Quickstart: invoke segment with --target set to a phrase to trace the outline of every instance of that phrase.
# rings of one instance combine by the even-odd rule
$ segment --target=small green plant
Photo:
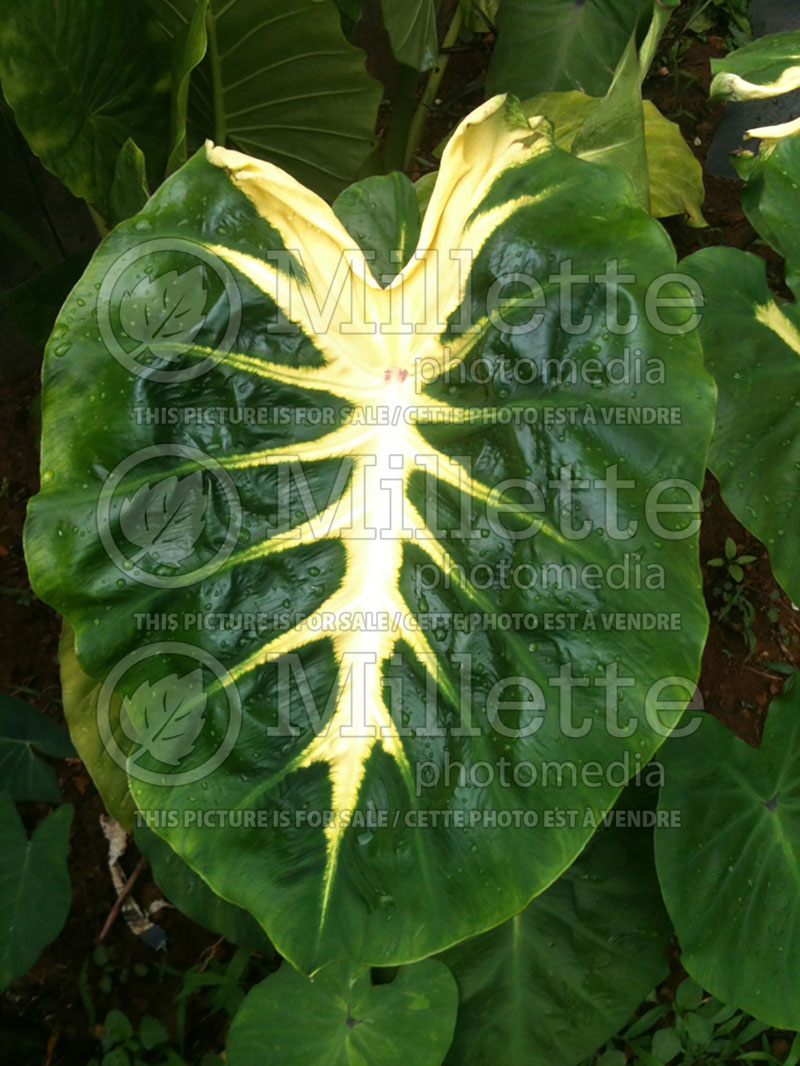
[[[101,1059],[92,1058],[86,1066],[185,1066],[184,1060],[169,1047],[167,1030],[158,1019],[147,1014],[142,1017],[136,1030],[125,1013],[117,1009],[112,1009],[107,1014],[100,1033],[99,1038],[103,1054]]]
[[[692,978],[686,978],[677,987],[673,1003],[658,1002],[656,992],[650,996],[643,1012],[602,1049],[601,1053],[594,1061],[594,1066],[657,1066],[719,1066],[738,1061],[780,1063],[771,1052],[767,1025],[709,995]],[[795,1066],[800,1060],[800,1037],[789,1033],[789,1042],[794,1037],[789,1053],[781,1066]],[[756,1050],[745,1050],[757,1040],[762,1045]],[[618,1048],[625,1045],[628,1055]]]
[[[140,962],[132,966],[119,965],[116,949],[99,943],[92,952],[91,961],[95,970],[97,987],[102,994],[110,994],[114,988],[127,983],[132,975],[143,978],[148,972],[148,967]],[[86,972],[88,988],[89,964],[87,959],[82,972]]]
[[[718,568],[726,568],[727,573],[735,582],[740,583],[744,581],[744,567],[756,560],[756,556],[748,554],[737,555],[738,550],[736,544],[732,538],[728,537],[725,542],[724,557],[714,557],[708,561],[708,566]]]

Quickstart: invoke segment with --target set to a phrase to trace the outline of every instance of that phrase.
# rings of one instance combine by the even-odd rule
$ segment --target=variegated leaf
[[[654,754],[694,687],[707,623],[697,558],[697,513],[714,402],[671,246],[619,172],[580,161],[554,146],[540,120],[527,120],[515,101],[498,96],[466,119],[449,142],[412,257],[385,288],[374,278],[363,248],[319,197],[270,164],[210,144],[164,184],[140,215],[108,235],[63,311],[46,354],[42,493],[32,503],[26,539],[32,585],[74,626],[76,659],[97,688],[82,684],[81,714],[94,714],[106,748],[86,743],[99,781],[112,761],[126,769],[132,795],[155,829],[220,895],[254,913],[283,955],[307,972],[344,955],[369,965],[410,962],[508,919],[567,868],[593,832],[589,822],[548,829],[547,810],[610,807],[628,775]],[[218,279],[200,343],[176,365],[133,366],[108,333],[116,300],[147,271],[184,270],[193,255]],[[164,573],[128,559],[114,544],[116,501],[155,481],[203,470],[209,493],[197,572]],[[172,778],[134,762],[117,705],[143,683],[186,672],[203,668],[206,723]],[[559,777],[530,776],[554,760],[570,764]],[[608,271],[624,275],[610,306]],[[673,702],[658,725],[656,692]],[[564,268],[589,281],[563,287]]]

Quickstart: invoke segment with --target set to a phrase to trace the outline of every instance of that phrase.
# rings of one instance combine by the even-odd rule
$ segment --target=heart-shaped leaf
[[[0,782],[14,801],[46,801],[58,804],[62,798],[57,776],[51,766],[38,757],[37,752],[59,758],[74,756],[75,750],[65,730],[41,712],[19,700],[0,693]]]
[[[704,195],[702,168],[683,138],[679,127],[664,117],[650,100],[643,102],[644,138],[650,195],[650,212],[658,218],[686,213],[690,225],[701,226],[705,224],[702,214]],[[577,135],[596,110],[599,100],[577,91],[543,93],[523,103],[524,109],[529,116],[544,115],[553,122],[556,143],[561,147],[600,165],[620,165],[620,161],[601,151],[589,156],[575,146]]]
[[[487,77],[487,92],[510,91],[521,97],[548,91],[578,89],[592,96],[602,96],[610,86],[612,75],[643,10],[643,0],[528,0],[502,0],[497,17],[498,36]]]
[[[800,688],[773,701],[770,707],[760,750],[754,750],[717,721],[705,715],[695,735],[673,739],[664,747],[665,778],[658,809],[680,812],[681,826],[656,829],[656,859],[663,895],[678,936],[683,964],[700,985],[726,1004],[742,1009],[769,1025],[794,1030],[800,1028],[796,978],[800,922],[800,778],[796,770],[800,756]]]
[[[457,1006],[457,987],[447,967],[437,960],[427,960],[401,969],[390,984],[371,984],[369,971],[347,962],[332,963],[308,980],[287,965],[252,989],[236,1016],[227,1043],[226,1061],[232,1066],[356,1066],[379,1062],[383,1066],[440,1066],[452,1038]]]
[[[456,1035],[446,1064],[454,1066],[572,1066],[590,1056],[632,1016],[637,1006],[667,972],[666,948],[672,931],[662,903],[653,860],[652,829],[643,828],[645,812],[652,816],[652,800],[643,803],[642,789],[630,788],[623,795],[624,803],[609,813],[610,826],[601,830],[567,872],[517,916],[497,928],[453,948],[442,957],[456,976],[460,997]]]
[[[66,860],[73,809],[70,805],[61,806],[48,815],[36,828],[29,839],[8,793],[0,792],[0,926],[4,931],[0,947],[0,990],[4,988],[33,965],[43,948],[57,936],[66,921],[71,899],[71,889]]]
[[[428,70],[435,64],[438,54],[436,7],[434,0],[381,0],[381,7],[384,25],[388,33],[394,55],[402,63],[421,71]]]
[[[594,831],[588,822],[545,829],[545,811],[558,807],[608,809],[631,773],[657,749],[693,690],[707,624],[697,558],[697,514],[714,398],[690,324],[694,311],[663,230],[640,209],[624,176],[564,154],[507,99],[497,98],[464,121],[447,147],[414,255],[388,288],[375,281],[357,243],[323,201],[272,165],[209,146],[161,187],[142,213],[107,237],[64,310],[46,354],[42,493],[32,502],[25,540],[33,585],[73,625],[79,666],[99,684],[81,688],[80,713],[95,722],[104,747],[82,740],[79,749],[124,769],[139,808],[172,812],[177,824],[153,827],[218,894],[253,913],[285,956],[306,971],[345,955],[371,965],[412,961],[508,919],[567,868]],[[136,277],[185,268],[193,255],[218,279],[204,342],[172,366],[134,364],[112,342],[118,302]],[[201,470],[209,487],[198,571],[163,572],[119,549],[118,502],[167,477],[184,478]],[[120,724],[119,701],[128,700],[137,737],[148,731],[132,697],[201,668],[206,711],[193,747],[174,767],[142,754]],[[210,824],[191,824],[200,803],[214,812]],[[654,293],[683,305],[653,313]],[[561,285],[565,267],[590,281]],[[608,285],[611,262],[626,280]],[[565,760],[560,776],[541,768]],[[530,306],[537,273],[545,284]]]
[[[334,0],[209,0],[207,22],[207,48],[204,59],[192,71],[188,98],[189,142],[195,146],[208,137],[275,162],[330,200],[355,179],[376,143],[375,125],[382,96],[381,85],[366,72],[364,53],[345,39]],[[166,32],[188,42],[197,5],[194,0],[149,0]],[[194,41],[195,55],[202,45]]]
[[[32,149],[75,195],[86,198],[106,216],[118,156],[128,138],[133,138],[160,177],[165,157],[166,123],[167,43],[142,4],[121,4],[116,0],[5,0],[0,11],[0,78],[5,98],[14,110],[16,121]]]

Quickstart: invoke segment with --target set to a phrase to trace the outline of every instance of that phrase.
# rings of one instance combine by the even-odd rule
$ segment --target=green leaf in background
[[[720,484],[723,499],[734,515],[766,545],[775,577],[794,601],[800,603],[800,557],[796,548],[800,540],[800,312],[794,303],[777,304],[768,287],[764,259],[730,248],[710,248],[699,251],[685,260],[681,268],[696,278],[706,303],[700,328],[706,364],[718,384],[718,410],[709,463]],[[792,226],[791,218],[786,219],[786,229]]]
[[[687,224],[694,227],[707,226],[702,211],[705,194],[703,179],[703,168],[685,140],[678,125],[665,117],[651,101],[644,100],[645,139],[650,189],[650,210],[654,217],[662,218],[674,215],[685,215]]]
[[[381,0],[381,8],[384,25],[388,33],[393,53],[400,62],[419,71],[426,71],[435,65],[438,54],[437,21],[435,0]]]
[[[0,928],[4,931],[0,943],[0,991],[32,966],[45,946],[59,934],[66,920],[71,900],[71,888],[66,861],[73,810],[72,805],[62,805],[52,812],[38,825],[29,839],[11,798],[4,792],[0,792]]]
[[[463,15],[465,29],[471,32],[484,34],[495,25],[499,8],[500,0],[459,0]]]
[[[672,930],[662,902],[653,861],[652,829],[610,828],[600,830],[577,861],[547,890],[511,921],[451,949],[442,956],[457,978],[460,996],[459,1014],[448,1066],[574,1066],[617,1032],[667,972],[666,949]],[[643,790],[629,789],[632,796]]]
[[[348,43],[341,30],[339,10],[331,0],[210,0],[207,21],[207,51],[204,59],[191,73],[189,96],[189,123],[195,145],[208,138],[275,163],[330,200],[359,176],[360,169],[376,144],[375,125],[382,92],[380,84],[366,73],[364,52]],[[196,10],[194,0],[149,0],[167,33],[192,35],[188,29]],[[198,27],[190,50],[199,51],[202,36]]]
[[[503,0],[498,11],[497,26],[498,36],[487,76],[487,96],[507,90],[522,98],[548,91],[577,89],[596,97],[604,95],[611,83],[613,73],[642,12],[648,5],[641,0]]]
[[[51,333],[61,306],[87,265],[91,257],[91,252],[80,252],[59,263],[40,271],[27,280],[12,288],[3,291],[0,295],[23,334],[40,352],[44,350],[48,338]]]
[[[689,225],[703,226],[702,205],[704,198],[702,167],[685,142],[678,126],[664,117],[651,101],[643,101],[644,131],[650,195],[650,211],[657,219],[685,213]],[[553,123],[555,140],[559,146],[576,154],[574,143],[583,124],[589,120],[600,102],[596,99],[578,91],[544,93],[522,103],[528,116],[544,115]],[[593,160],[599,164],[605,161],[601,155]]]
[[[373,985],[368,970],[343,961],[330,964],[310,979],[299,974],[285,962],[279,971],[252,989],[235,1017],[227,1042],[227,1066],[354,1066],[440,1066],[452,1038],[457,1008],[456,983],[444,963],[430,959],[400,968],[392,983]]]
[[[36,155],[76,195],[92,203],[104,218],[109,210],[109,196],[118,156],[128,137],[133,138],[155,167],[154,176],[160,178],[166,153],[167,44],[157,27],[145,15],[145,5],[108,0],[5,0],[0,11],[0,83],[20,129]]]
[[[41,712],[20,700],[0,693],[0,782],[14,801],[45,801],[57,804],[63,799],[57,776],[51,766],[38,757],[37,752],[56,758],[72,758],[77,755],[66,731]]]
[[[707,625],[697,553],[697,514],[715,401],[682,286],[661,280],[677,269],[672,246],[617,169],[593,166],[554,148],[544,130],[532,129],[513,100],[491,100],[462,123],[446,149],[415,256],[392,291],[378,287],[361,257],[350,258],[353,298],[329,302],[330,321],[314,322],[353,238],[323,201],[272,165],[209,146],[159,188],[140,215],[109,233],[65,308],[46,354],[42,491],[30,505],[25,545],[33,588],[75,626],[77,660],[99,687],[67,699],[69,720],[84,719],[76,747],[98,766],[99,726],[142,811],[170,809],[178,824],[152,826],[219,895],[252,913],[284,956],[307,972],[344,956],[375,966],[413,961],[509,919],[567,868],[595,830],[591,822],[550,829],[543,824],[546,809],[610,807],[639,759],[648,760],[678,716],[670,709],[654,722],[657,697],[685,703],[694,689]],[[127,699],[134,734],[145,728],[133,696],[145,683],[192,678],[199,662],[204,668],[204,725],[176,770],[134,747],[111,697]],[[202,328],[185,343],[145,353],[119,308],[143,280],[184,277],[203,264]],[[166,501],[158,487],[199,474],[207,501],[200,534],[185,559],[153,560],[121,516],[140,491]],[[608,287],[597,281],[566,296],[549,283],[540,328],[525,329],[532,309],[504,291],[503,314],[486,315],[491,293],[508,282],[507,270],[537,272],[566,261],[574,273],[601,277],[613,259],[624,277],[624,333],[607,308]],[[503,781],[500,761],[537,768],[553,759],[616,766],[605,779]],[[458,627],[465,613],[492,616],[499,610],[523,616],[570,610],[582,623],[567,631]],[[569,566],[609,581],[502,585],[505,566]],[[580,492],[581,538],[567,536],[562,495],[539,489],[566,468],[591,484]],[[566,669],[595,681],[572,691],[572,720],[589,728],[565,742],[559,714],[538,714],[539,703],[555,707]],[[179,411],[288,411],[287,418],[159,421],[141,414],[163,409],[166,394]],[[623,736],[610,733],[599,688],[614,671],[624,686]],[[554,428],[544,413],[562,405],[565,386],[547,375],[565,361],[571,402],[593,417]],[[534,520],[496,488],[520,481],[544,497]],[[402,291],[417,330],[381,333],[368,327],[391,320]],[[627,618],[679,615],[680,629],[628,631]],[[609,527],[605,476],[622,480],[618,530]],[[237,813],[238,824],[190,825],[197,808]],[[439,322],[426,320],[430,265],[438,261]],[[660,321],[647,306],[648,292],[684,301]],[[346,655],[367,655],[366,678],[351,690]],[[319,629],[321,620],[353,612],[365,625],[350,629]],[[500,690],[526,728],[496,723]],[[276,272],[271,257],[292,248],[303,271]],[[638,557],[645,561],[640,581],[612,580]],[[638,412],[675,408],[681,420],[643,420]],[[469,287],[452,252],[473,252]],[[400,611],[402,629],[365,624]],[[490,562],[490,588],[478,588],[471,575]],[[497,364],[509,366],[508,383],[484,375]],[[565,308],[584,329],[573,335],[563,327]],[[458,534],[465,508],[478,537]],[[388,407],[393,420],[376,422],[370,409]],[[96,284],[110,286],[108,303],[98,305]],[[465,788],[454,761],[478,779]],[[385,825],[364,824],[373,811],[385,812]],[[630,365],[637,348],[655,363]],[[97,306],[108,307],[110,326],[98,322]],[[187,623],[219,614],[221,625]],[[261,624],[224,624],[252,614]],[[208,358],[228,333],[230,348]],[[404,501],[386,502],[392,484]],[[661,678],[686,678],[665,690]]]
[[[654,1056],[663,1063],[667,1063],[681,1053],[682,1049],[681,1041],[673,1027],[659,1029],[653,1034],[652,1045],[651,1049]]]
[[[207,32],[206,25],[209,0],[197,0],[196,6],[188,21],[174,28],[174,35],[172,39],[172,89],[169,157],[167,161],[167,176],[187,160],[187,124],[190,83],[192,72],[204,58],[207,48]]]
[[[680,812],[681,828],[657,828],[655,836],[656,863],[663,896],[678,937],[682,962],[695,981],[724,1003],[746,1011],[770,1026],[800,1030],[800,1003],[797,996],[797,960],[800,949],[800,730],[800,690],[776,698],[769,707],[761,748],[756,751],[714,719],[705,715],[695,735],[670,740],[662,750],[666,778],[659,800],[659,810]]]
[[[128,138],[121,149],[117,159],[109,194],[108,223],[112,226],[140,211],[150,195],[148,184],[145,157],[135,142]]]
[[[435,186],[436,178],[436,172],[431,172],[424,175],[414,183],[414,187],[420,220],[423,220]]]
[[[137,826],[134,831],[134,841],[150,864],[154,879],[170,901],[192,920],[238,945],[247,947],[271,957],[275,951],[260,926],[247,912],[217,896],[205,882],[157,835],[143,826]]]
[[[420,213],[415,186],[403,173],[395,171],[389,175],[368,178],[351,186],[339,195],[333,204],[333,212],[369,258],[369,265],[374,277],[384,285],[398,274],[408,261],[416,248],[420,232]]]
[[[162,1044],[166,1044],[169,1038],[167,1031],[161,1022],[156,1018],[150,1015],[144,1015],[139,1025],[138,1034],[142,1047],[146,1050],[151,1050]]]
[[[631,37],[616,70],[609,90],[588,115],[576,135],[572,148],[574,154],[588,161],[603,165],[615,165],[624,170],[631,179],[640,202],[645,209],[650,212],[650,194],[644,116],[641,93],[639,62],[635,32]]]
[[[732,164],[746,184],[741,193],[742,206],[748,219],[763,239],[786,260],[785,267],[786,282],[796,298],[800,298],[800,212],[798,208],[798,186],[800,182],[800,137],[789,137],[773,143],[763,143],[757,155],[747,152],[731,156]]]
[[[335,0],[336,5],[340,13],[342,25],[342,29],[346,37],[349,37],[355,27],[361,16],[362,10],[362,0]]]

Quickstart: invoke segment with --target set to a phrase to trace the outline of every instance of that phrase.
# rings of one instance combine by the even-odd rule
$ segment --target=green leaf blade
[[[797,1029],[800,1021],[794,989],[795,934],[800,893],[800,869],[797,864],[798,818],[797,779],[793,769],[800,749],[800,692],[779,697],[770,705],[761,748],[755,751],[715,720],[705,716],[695,735],[670,741],[664,748],[666,779],[659,802],[660,809],[681,811],[681,829],[656,830],[656,860],[663,894],[681,945],[683,963],[696,982],[725,1003],[746,1011],[775,1028]],[[740,960],[734,968],[729,962],[734,957]]]
[[[50,814],[38,825],[29,840],[11,800],[6,793],[0,793],[0,923],[5,932],[0,948],[0,988],[4,988],[31,967],[45,946],[57,936],[65,923],[70,906],[71,890],[66,860],[73,809],[70,805],[61,806]]]
[[[228,1039],[227,1059],[231,1066],[262,1066],[265,1054],[285,1066],[358,1066],[377,1061],[383,1066],[439,1066],[452,1038],[457,1006],[457,989],[451,973],[440,961],[429,959],[401,969],[390,984],[372,985],[369,972],[345,962],[333,963],[310,979],[303,977],[286,964],[251,991],[235,1019]]]

